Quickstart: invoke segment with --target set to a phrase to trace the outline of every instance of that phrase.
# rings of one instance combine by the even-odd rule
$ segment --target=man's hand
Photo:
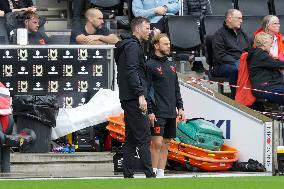
[[[154,33],[152,33],[154,36],[161,33],[160,29],[154,28],[153,28],[152,32]]]
[[[160,6],[155,8],[154,7],[154,12],[156,15],[160,15],[161,16],[166,14],[167,10],[164,6]]]
[[[38,9],[34,6],[30,7],[29,7],[25,10],[28,11],[36,12],[37,10]]]
[[[178,112],[178,117],[180,121],[185,121],[185,117],[184,112],[182,109],[179,109]]]
[[[151,126],[154,127],[154,124],[156,120],[155,114],[153,113],[152,113],[148,115]]]
[[[147,111],[147,101],[146,101],[144,96],[142,95],[143,96],[139,96],[139,109],[141,109],[142,113],[146,113]]]

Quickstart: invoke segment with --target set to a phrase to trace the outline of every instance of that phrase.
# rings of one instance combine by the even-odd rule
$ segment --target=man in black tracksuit
[[[176,69],[173,63],[168,60],[167,57],[170,52],[170,41],[166,34],[158,34],[153,37],[152,44],[154,48],[155,52],[150,58],[147,62],[148,84],[148,108],[149,118],[152,125],[151,130],[152,135],[151,152],[151,157],[152,161],[153,171],[156,172],[157,177],[164,177],[164,171],[167,159],[169,144],[171,139],[176,137],[176,120],[177,112],[178,110],[178,115],[182,120],[184,119],[183,108],[183,102],[181,97],[177,74],[176,73]]]
[[[122,40],[116,44],[115,57],[117,65],[118,73],[117,77],[119,89],[119,96],[122,108],[124,110],[125,122],[125,134],[126,136],[123,148],[123,170],[124,178],[133,178],[134,173],[133,158],[136,154],[136,147],[138,148],[138,152],[142,164],[142,168],[147,178],[155,177],[152,168],[150,150],[150,141],[151,139],[150,126],[147,114],[147,101],[146,103],[147,91],[146,66],[141,42],[148,40],[150,32],[150,24],[148,20],[142,17],[137,17],[132,20],[131,25],[132,34],[121,35]]]

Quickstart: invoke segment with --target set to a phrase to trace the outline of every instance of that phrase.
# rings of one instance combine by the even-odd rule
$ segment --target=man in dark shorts
[[[157,177],[164,177],[164,171],[167,159],[169,144],[171,139],[176,137],[176,116],[178,115],[181,120],[185,119],[183,111],[183,102],[181,97],[177,74],[176,73],[176,69],[173,63],[166,58],[170,52],[170,41],[166,34],[158,34],[153,37],[152,42],[154,53],[147,61],[148,91],[148,96],[147,100],[149,117],[151,125],[152,140],[151,147],[151,156],[153,171],[156,172]]]
[[[94,45],[109,44],[113,44],[117,43],[119,39],[118,38],[115,34],[110,34],[110,33],[109,29],[104,26],[104,24],[103,15],[101,11],[95,8],[91,8],[87,10],[85,14],[86,22],[85,24],[81,24],[80,22],[76,23],[72,26],[72,30],[70,40],[70,44],[83,44]]]

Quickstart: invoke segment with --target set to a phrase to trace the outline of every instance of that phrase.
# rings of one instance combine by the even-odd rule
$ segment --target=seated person
[[[212,12],[210,2],[209,0],[202,0],[198,1],[194,0],[183,0],[183,15],[191,15],[195,16],[208,15],[212,15]]]
[[[259,32],[255,37],[254,42],[255,48],[249,49],[248,54],[247,61],[249,70],[249,74],[253,89],[263,90],[260,92],[258,91],[253,91],[253,95],[257,98],[264,98],[282,105],[284,104],[284,99],[282,95],[271,94],[262,91],[269,91],[269,92],[283,94],[284,90],[283,89],[284,85],[283,84],[283,78],[281,70],[284,70],[284,63],[280,61],[275,59],[269,55],[271,47],[273,43],[273,37],[265,32]]]
[[[283,61],[284,61],[284,51],[283,38],[281,33],[280,32],[280,23],[278,17],[274,15],[268,15],[263,18],[263,19],[261,28],[257,30],[254,34],[254,36],[261,32],[265,32],[273,36],[273,43],[271,48],[270,51],[271,56],[275,58],[275,59],[279,59]]]
[[[6,13],[5,14],[9,12],[29,11],[36,12],[36,7],[33,6],[33,1],[31,0],[1,0],[0,3],[0,10],[2,10]]]
[[[23,14],[23,22],[24,26],[27,30],[28,34],[28,44],[39,45],[43,45],[48,43],[49,39],[47,35],[42,31],[39,31],[39,18],[38,14],[32,11],[28,11]],[[12,43],[16,43],[16,29],[15,29],[11,32],[10,33],[10,42]]]
[[[135,17],[141,16],[146,18],[150,20],[151,24],[151,28],[156,28],[160,29],[161,33],[165,31],[165,27],[164,24],[165,22],[163,18],[164,15],[175,15],[180,9],[180,5],[178,0],[162,0],[158,1],[150,0],[133,0],[132,5],[132,11]]]
[[[213,70],[213,75],[220,77],[225,77],[229,79],[229,85],[236,85],[237,82],[239,61],[241,53],[246,49],[249,48],[250,44],[249,40],[246,34],[242,31],[241,27],[242,19],[242,14],[239,10],[233,9],[229,9],[225,15],[225,20],[223,26],[214,34],[212,42],[214,67]],[[236,91],[235,87],[230,87],[233,99],[235,97]]]
[[[104,24],[103,15],[101,11],[95,8],[92,8],[87,10],[85,14],[86,22],[85,24],[77,24],[73,25],[73,26],[70,39],[70,44],[87,44],[91,45],[110,44],[114,44],[118,42],[119,41],[118,37],[114,34],[110,34],[110,30],[103,25]]]

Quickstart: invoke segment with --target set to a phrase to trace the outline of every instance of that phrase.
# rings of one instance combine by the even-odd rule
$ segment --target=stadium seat
[[[173,52],[176,52],[174,57],[173,58],[178,61],[189,61],[189,58],[193,55],[192,52],[193,51],[201,45],[201,41],[199,32],[199,28],[197,24],[198,19],[196,17],[187,15],[188,16],[172,16],[167,18],[166,25],[166,31],[171,41],[172,49]]]
[[[284,4],[283,0],[272,0],[272,6],[274,9],[274,14],[279,15],[284,15]]]
[[[278,15],[278,17],[280,21],[280,33],[282,33],[283,35],[284,31],[284,15]]]
[[[103,13],[105,18],[112,18],[116,16],[118,11],[118,9],[121,5],[121,0],[90,0],[91,5],[98,8],[102,10]]]
[[[203,38],[204,44],[204,52],[206,59],[207,64],[209,65],[209,69],[207,74],[209,80],[221,83],[228,82],[228,79],[224,77],[218,77],[214,75],[213,68],[214,64],[213,61],[213,57],[212,40],[213,36],[218,29],[221,28],[224,22],[225,17],[223,16],[210,15],[205,17],[202,22],[204,30],[204,34]],[[222,94],[224,94],[224,86],[219,84],[218,85],[218,92]]]
[[[242,28],[243,30],[248,36],[252,41],[253,38],[253,34],[257,29],[261,27],[262,21],[262,20],[264,16],[243,16]]]
[[[212,42],[213,36],[211,35],[206,35],[204,40],[205,44],[205,53],[206,61],[209,66],[209,69],[207,74],[210,81],[212,81],[220,83],[228,82],[229,81],[228,78],[215,76],[214,73],[213,68],[214,70],[213,53]],[[218,84],[218,92],[222,94],[224,94],[224,86],[222,84]]]
[[[210,2],[212,11],[212,15],[220,15],[224,16],[226,11],[231,8],[233,8],[233,1],[231,0],[211,0]]]
[[[234,7],[242,12],[243,15],[260,15],[264,16],[270,14],[269,9],[268,3],[269,5],[269,0],[236,0],[235,3]]]
[[[211,15],[207,16],[203,19],[202,24],[204,24],[204,30],[205,28],[204,34],[209,35],[214,35],[215,32],[221,27],[222,27],[223,23],[224,23],[225,17],[224,15],[220,16]]]
[[[130,24],[131,20],[136,16],[133,15],[132,8],[132,1],[134,0],[127,0],[127,7],[128,5],[127,12],[127,16],[118,16],[116,17],[117,23],[117,28],[120,29],[130,29]]]

